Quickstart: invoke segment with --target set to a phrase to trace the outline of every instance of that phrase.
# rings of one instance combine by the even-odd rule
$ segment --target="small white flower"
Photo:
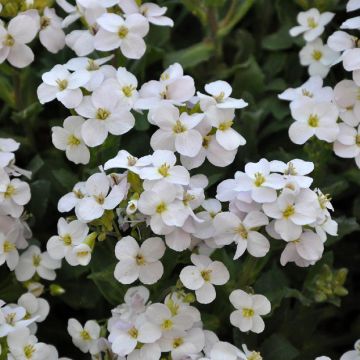
[[[185,156],[193,157],[198,154],[202,146],[202,135],[194,128],[203,120],[204,116],[203,114],[198,114],[188,115],[185,111],[180,115],[179,109],[170,104],[165,104],[157,107],[152,113],[152,122],[160,128],[152,135],[150,143],[152,148],[155,150],[165,150],[176,151]]]
[[[96,321],[92,320],[87,321],[83,327],[77,319],[71,318],[68,322],[68,326],[67,328],[68,332],[72,338],[73,344],[77,347],[84,353],[90,352],[90,354],[95,354],[99,353],[98,340],[100,337],[100,332],[101,328]]]
[[[119,4],[121,8],[127,16],[131,14],[138,13],[142,15],[151,23],[155,25],[162,26],[168,26],[173,27],[174,23],[173,20],[163,15],[166,13],[167,9],[166,7],[161,7],[157,4],[148,2],[140,5],[140,7],[135,0],[122,0],[120,4]]]
[[[230,276],[228,271],[224,264],[218,261],[212,261],[208,256],[192,254],[191,256],[191,260],[194,265],[183,268],[180,274],[180,279],[186,288],[191,290],[195,290],[196,298],[199,303],[206,304],[211,303],[216,297],[216,293],[214,285],[223,285],[228,281]]]
[[[135,120],[133,116],[123,104],[118,96],[112,91],[112,87],[104,84],[95,90],[91,96],[85,96],[80,104],[75,109],[78,114],[88,119],[82,126],[81,134],[85,142],[88,146],[93,147],[100,145],[105,141],[109,133],[115,135],[121,135],[128,132],[135,125]]]
[[[334,151],[336,155],[342,158],[354,158],[357,165],[360,169],[360,125],[357,129],[343,123],[342,122],[339,126],[340,131],[334,144]]]
[[[19,260],[19,254],[16,245],[16,239],[15,235],[13,231],[9,231],[9,232],[5,234],[1,232],[0,233],[0,266],[4,264],[6,262],[7,265],[10,270],[13,271],[17,265]]]
[[[357,340],[354,345],[354,350],[352,350],[348,351],[341,356],[340,360],[359,360],[360,358],[360,340]]]
[[[75,254],[73,252],[73,247],[80,244],[84,241],[88,234],[89,229],[87,225],[77,220],[67,223],[65,219],[60,218],[57,225],[58,229],[58,235],[52,236],[49,240],[47,244],[47,250],[49,254],[53,259],[60,260],[65,257],[66,261],[71,265],[74,266],[78,264]]]
[[[48,253],[46,252],[41,253],[40,248],[32,244],[23,254],[21,254],[19,262],[15,269],[15,273],[17,280],[23,282],[29,280],[37,273],[41,278],[48,280],[54,280],[56,276],[55,270],[61,267],[61,262],[50,257]]]
[[[10,20],[6,30],[1,22],[0,27],[0,63],[4,62],[7,58],[11,65],[19,68],[23,68],[29,65],[34,59],[34,55],[30,47],[26,45],[34,39],[37,33],[38,29],[37,23],[29,16],[25,15],[18,15]]]
[[[297,17],[297,20],[300,25],[294,27],[290,29],[290,35],[294,37],[300,34],[304,33],[303,36],[305,41],[309,42],[314,40],[320,36],[324,32],[325,26],[334,18],[335,14],[330,12],[320,13],[318,9],[313,8],[305,12],[300,12]]]
[[[149,23],[144,17],[139,14],[132,14],[126,17],[125,19],[118,15],[109,13],[106,13],[97,19],[100,29],[95,36],[94,41],[95,50],[106,51],[114,50],[119,48],[125,57],[132,59],[138,59],[142,57],[146,50],[146,45],[143,39],[147,34],[149,30]]]
[[[140,247],[134,238],[130,236],[126,236],[116,243],[115,254],[119,262],[115,268],[114,277],[120,282],[124,284],[128,284],[132,283],[138,279],[144,284],[154,284],[160,279],[164,271],[162,263],[158,260],[164,255],[165,250],[165,246],[162,240],[158,237],[149,238],[143,242]]]
[[[18,329],[25,328],[31,324],[36,320],[34,319],[26,319],[26,310],[22,307],[15,304],[9,304],[1,307],[0,312],[0,337],[3,337],[18,330]]]
[[[0,167],[3,168],[7,166],[12,162],[14,161],[15,157],[14,152],[18,150],[20,145],[20,143],[19,143],[14,140],[10,138],[0,138]]]
[[[58,203],[58,211],[61,212],[68,212],[72,210],[78,203],[81,199],[85,197],[86,193],[85,184],[85,182],[77,182],[72,190],[73,191],[61,197]]]
[[[289,129],[289,136],[292,142],[296,144],[302,145],[314,135],[319,139],[330,143],[335,140],[339,132],[337,121],[339,114],[337,106],[332,103],[326,102],[317,102],[310,100],[302,101],[302,105],[291,109],[291,113],[294,120]]]
[[[270,244],[266,237],[256,230],[260,227],[268,224],[268,219],[266,215],[261,212],[256,211],[252,211],[242,220],[233,213],[227,212],[220,213],[214,217],[214,225],[217,232],[215,238],[215,242],[219,245],[228,245],[234,242],[237,246],[236,252],[233,259],[237,259],[245,253],[246,248],[250,254],[255,257],[262,257],[266,255],[270,248]]]
[[[109,160],[105,163],[104,168],[106,170],[114,168],[122,168],[127,169],[134,173],[139,174],[142,168],[151,164],[152,162],[152,158],[150,155],[139,158],[134,157],[130,153],[125,150],[120,150],[114,158]]]
[[[248,104],[242,99],[237,99],[230,97],[232,91],[232,87],[228,83],[224,81],[219,80],[205,85],[205,91],[211,95],[206,95],[199,92],[197,94],[200,99],[200,105],[202,110],[205,111],[209,109],[210,107],[215,106],[218,108],[229,109],[240,109],[246,107]]]
[[[89,222],[102,216],[105,210],[113,210],[123,200],[127,192],[127,182],[125,177],[118,185],[114,185],[111,189],[109,178],[103,173],[97,173],[90,176],[86,182],[85,187],[87,195],[78,202],[75,208],[75,212],[78,219],[85,222]]]
[[[280,262],[284,267],[288,262],[295,262],[296,265],[302,267],[306,267],[315,263],[320,259],[322,255],[324,250],[324,246],[323,242],[318,235],[311,231],[305,230],[299,237],[292,241],[288,242],[286,246],[281,255]]]
[[[328,45],[324,45],[321,39],[317,39],[313,41],[306,44],[299,54],[300,58],[300,63],[304,66],[308,66],[308,71],[310,76],[315,76],[317,75],[323,78],[327,76],[331,66],[337,61],[340,55],[339,53],[332,50]]]
[[[56,126],[52,128],[52,141],[55,147],[58,149],[66,152],[66,156],[68,159],[76,164],[87,164],[90,159],[90,154],[89,150],[85,144],[81,134],[81,128],[84,123],[84,119],[79,116],[70,116],[64,120],[63,127]]]
[[[230,295],[229,299],[232,304],[236,309],[230,316],[230,321],[232,325],[239,328],[243,332],[251,331],[256,333],[260,333],[264,330],[265,326],[264,322],[261,316],[268,314],[271,310],[271,305],[269,301],[265,296],[261,295],[252,295],[245,292],[241,290],[234,290]]]
[[[55,99],[59,100],[65,107],[71,109],[76,107],[81,103],[83,96],[81,89],[90,79],[90,75],[84,70],[79,70],[71,73],[62,65],[57,65],[51,70],[43,74],[42,77],[43,83],[38,87],[37,92],[38,97],[41,104],[49,102]]]

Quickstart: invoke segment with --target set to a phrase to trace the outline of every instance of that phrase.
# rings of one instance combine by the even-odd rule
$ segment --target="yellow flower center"
[[[260,187],[266,180],[264,176],[263,177],[262,173],[258,172],[259,173],[255,173],[255,179],[254,183],[256,187]]]
[[[67,144],[70,146],[76,146],[80,145],[81,141],[75,136],[72,134],[68,137]]]
[[[103,205],[105,200],[105,198],[103,194],[101,194],[99,195],[94,197],[97,203],[101,205]]]
[[[91,339],[91,337],[89,333],[87,332],[89,331],[83,330],[80,333],[80,337],[85,341],[90,341]]]
[[[261,360],[263,359],[260,353],[258,352],[252,351],[254,352],[251,352],[249,356],[248,355],[247,360]]]
[[[100,67],[94,60],[90,59],[89,58],[87,68],[85,68],[89,71],[94,71],[99,70]]]
[[[145,265],[146,262],[144,256],[140,254],[139,253],[136,257],[136,259],[137,265],[142,266],[140,265]]]
[[[169,309],[172,315],[173,316],[177,315],[179,310],[179,305],[175,303],[172,299],[169,299],[166,304],[166,305]]]
[[[356,135],[355,141],[356,145],[360,147],[360,134]]]
[[[319,123],[319,119],[318,115],[315,115],[313,114],[309,116],[308,120],[308,124],[309,126],[314,128],[318,127]]]
[[[307,20],[308,27],[312,29],[315,29],[318,25],[314,18],[313,17],[309,17]]]
[[[164,177],[168,177],[169,175],[169,173],[170,165],[169,165],[165,163],[166,164],[161,165],[158,169],[158,172]]]
[[[238,226],[235,231],[236,231],[236,233],[240,235],[243,239],[247,239],[248,237],[248,232],[246,228],[243,224],[242,224]]]
[[[161,328],[164,330],[168,330],[172,329],[173,325],[173,322],[169,319],[165,319],[161,325]]]
[[[177,134],[185,132],[188,129],[179,121],[181,120],[177,120],[176,123],[173,128],[173,132]]]
[[[99,120],[105,120],[110,116],[110,112],[107,110],[103,108],[100,108],[97,110],[96,117]]]
[[[89,252],[90,251],[81,251],[76,253],[77,257],[81,257],[80,258],[88,256]]]
[[[128,166],[134,166],[136,164],[137,160],[138,159],[132,156],[128,156],[127,158],[128,162]]]
[[[211,279],[211,272],[213,271],[209,270],[203,270],[202,272],[201,270],[201,275],[204,280],[204,281],[209,282]]]
[[[33,259],[33,265],[34,267],[38,267],[40,265],[41,261],[41,256],[39,255],[33,255],[32,261]]]
[[[312,98],[314,96],[313,93],[312,93],[309,91],[305,89],[302,89],[302,95],[305,96]]]
[[[3,244],[3,252],[5,253],[9,253],[16,249],[15,245],[7,240],[5,240]]]
[[[179,338],[174,338],[173,341],[173,348],[175,349],[182,345],[184,342],[183,338],[177,337]]]
[[[323,57],[323,53],[319,50],[314,50],[312,53],[312,58],[316,61],[318,61]]]
[[[67,234],[62,237],[62,238],[64,245],[69,246],[73,245],[72,244],[72,239],[70,235],[68,234]]]
[[[331,198],[329,194],[320,194],[318,197],[318,199],[321,209],[326,209],[327,204],[331,201]]]
[[[4,197],[6,198],[10,198],[14,195],[15,191],[16,191],[14,186],[10,184],[7,187],[6,192],[5,190]]]
[[[223,122],[219,125],[218,129],[221,131],[225,131],[229,129],[233,125],[233,121],[232,120],[228,120],[230,121]]]
[[[214,99],[218,102],[224,101],[223,100],[225,96],[225,93],[224,92],[220,92],[220,94],[216,96],[214,96]]]
[[[160,214],[166,211],[167,209],[167,207],[165,203],[163,202],[162,202],[158,204],[156,208],[156,213]]]
[[[126,86],[122,88],[122,93],[123,91],[124,96],[130,98],[132,96],[133,92],[136,88],[131,85],[127,85],[129,86]]]
[[[137,339],[138,335],[138,330],[134,327],[132,327],[129,331],[128,329],[128,333],[132,338]]]
[[[288,168],[284,171],[284,175],[295,175],[293,176],[297,175],[296,169],[292,163],[291,162],[288,164]]]
[[[41,29],[44,29],[50,25],[51,21],[48,17],[44,16],[42,16],[40,21],[40,25]]]
[[[34,346],[29,344],[24,347],[24,354],[26,358],[26,359],[30,359],[32,358],[34,353],[35,353],[35,349]]]
[[[254,310],[251,308],[244,308],[243,307],[242,312],[243,317],[248,318],[250,318],[254,316]]]
[[[206,149],[208,148],[210,142],[212,137],[211,135],[208,135],[203,138],[202,146]]]
[[[10,325],[14,325],[15,323],[15,321],[16,313],[10,313],[6,315],[5,318],[6,323]]]
[[[7,34],[3,42],[3,45],[8,47],[12,47],[15,43],[15,41],[13,37],[9,34]]]
[[[295,214],[295,207],[292,205],[288,205],[283,212],[283,216],[286,220],[287,219],[293,215]]]
[[[123,39],[128,35],[129,31],[127,27],[123,26],[122,26],[119,28],[118,35],[121,39]]]
[[[60,91],[64,91],[67,87],[68,85],[68,81],[65,79],[62,80],[58,79],[57,81],[56,79],[57,86],[58,84],[58,88]]]

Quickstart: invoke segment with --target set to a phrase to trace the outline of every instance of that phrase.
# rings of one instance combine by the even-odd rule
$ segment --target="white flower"
[[[314,170],[314,164],[311,162],[304,161],[300,159],[294,159],[286,163],[276,160],[270,162],[270,168],[272,172],[279,172],[283,174],[286,181],[295,181],[298,186],[302,188],[309,188],[313,181],[312,177],[304,176],[310,173]]]
[[[243,332],[251,331],[256,333],[260,333],[264,330],[265,326],[264,322],[261,317],[262,316],[268,314],[271,310],[271,305],[269,301],[265,296],[261,295],[252,295],[245,292],[241,290],[234,290],[230,295],[229,299],[232,304],[237,310],[231,313],[230,317],[230,321],[232,325],[239,328]]]
[[[278,95],[279,98],[291,102],[290,106],[296,106],[298,102],[300,102],[305,99],[312,99],[318,101],[326,101],[331,102],[333,99],[333,91],[331,87],[323,87],[323,79],[319,76],[311,76],[304,84],[297,88],[290,88],[286,90],[282,93]]]
[[[19,68],[23,68],[29,65],[34,59],[34,55],[30,47],[26,45],[34,39],[38,31],[38,27],[35,21],[30,16],[24,15],[18,15],[10,20],[6,31],[1,22],[0,27],[0,63],[4,62],[7,58],[11,65]]]
[[[42,77],[43,83],[38,87],[37,92],[38,97],[41,104],[49,102],[55,99],[59,100],[65,107],[71,109],[77,107],[81,102],[83,98],[83,95],[80,87],[84,86],[90,79],[89,73],[84,70],[79,70],[71,73],[62,65],[57,65],[51,70],[43,74]]]
[[[139,6],[135,0],[122,0],[119,5],[126,15],[127,16],[131,14],[138,13],[144,16],[151,23],[155,25],[162,26],[168,26],[173,27],[174,23],[173,20],[163,15],[166,13],[167,9],[166,7],[161,7],[157,4],[148,2],[143,4]]]
[[[107,79],[105,83],[106,85],[110,84],[119,96],[123,103],[127,104],[129,107],[133,108],[136,101],[139,95],[137,90],[138,84],[136,77],[125,68],[120,66],[116,72],[116,78]]]
[[[155,234],[162,235],[172,233],[174,226],[181,227],[183,226],[189,214],[182,201],[177,199],[178,193],[178,187],[175,185],[167,182],[161,181],[152,186],[150,190],[146,190],[141,193],[138,203],[138,208],[141,213],[151,216],[149,223],[152,230]]]
[[[339,126],[340,131],[334,144],[334,151],[336,155],[342,158],[354,158],[357,165],[360,169],[360,125],[357,129],[343,123],[342,122]]]
[[[85,8],[96,8],[101,7],[108,8],[113,6],[117,4],[118,2],[118,0],[77,0],[77,3]]]
[[[62,28],[62,20],[56,13],[54,9],[46,7],[44,10],[44,14],[39,18],[40,25],[39,38],[41,43],[46,49],[52,53],[57,53],[64,48],[65,44],[65,34]]]
[[[346,10],[349,12],[354,11],[360,8],[360,1],[358,0],[348,0]]]
[[[67,46],[75,52],[77,56],[86,56],[94,51],[94,35],[93,30],[75,30],[66,35],[65,41]]]
[[[339,57],[339,53],[332,50],[328,45],[324,45],[321,39],[317,39],[313,41],[306,44],[304,48],[300,52],[300,63],[304,66],[308,66],[308,71],[310,76],[315,76],[317,75],[323,78],[325,78],[328,73],[330,69],[331,65],[333,65]]]
[[[291,113],[294,120],[289,129],[289,136],[292,142],[296,144],[303,144],[313,136],[315,135],[318,139],[331,143],[335,140],[339,132],[337,121],[339,114],[338,108],[333,103],[325,102],[317,102],[310,100],[302,102],[301,106],[298,106],[291,109]]]
[[[150,109],[155,107],[162,103],[170,103],[176,105],[180,105],[191,99],[195,93],[195,87],[193,78],[187,75],[184,76],[183,68],[180,64],[176,63],[169,66],[161,75],[159,81],[153,80],[143,84],[139,92],[140,97],[135,104],[135,108],[140,109]]]
[[[73,191],[61,197],[58,203],[58,211],[61,212],[67,212],[72,210],[82,198],[86,195],[85,182],[77,182],[72,190]]]
[[[250,191],[251,199],[259,203],[268,203],[272,202],[277,198],[277,194],[276,190],[282,188],[285,182],[282,176],[278,174],[271,173],[270,164],[265,158],[256,163],[249,163],[245,165],[245,173],[237,172],[235,180],[236,188],[232,190],[245,192]],[[220,201],[222,200],[218,197]]]
[[[110,330],[109,340],[112,344],[112,351],[120,356],[124,356],[130,354],[136,347],[139,342],[143,344],[152,344],[156,342],[161,336],[161,332],[160,328],[156,325],[151,323],[145,319],[145,317],[140,316],[136,318],[135,323],[128,323],[123,321],[117,326],[113,326]]]
[[[15,235],[13,231],[9,231],[9,232],[5,234],[1,232],[0,233],[0,266],[6,262],[6,263],[8,267],[11,271],[14,270],[17,265],[19,260],[19,256],[18,251],[16,245],[16,239]]]
[[[84,123],[84,119],[79,116],[70,116],[65,119],[62,127],[58,126],[52,127],[52,141],[54,145],[57,149],[65,151],[68,159],[76,164],[87,164],[90,159],[90,154],[89,150],[85,144],[81,134],[81,128]]]
[[[174,360],[181,360],[191,358],[198,359],[198,353],[200,353],[204,346],[205,342],[204,331],[199,328],[193,328],[188,331],[179,331],[179,330],[167,332],[159,341],[159,343],[162,352],[171,352],[171,358]]]
[[[138,242],[131,236],[126,236],[116,243],[115,254],[119,262],[115,267],[114,276],[120,282],[124,284],[128,284],[132,283],[138,279],[144,284],[154,284],[160,279],[164,271],[162,263],[158,260],[164,255],[165,250],[165,246],[162,240],[158,237],[153,237],[146,240],[139,246]]]
[[[191,256],[191,260],[194,265],[183,268],[180,274],[180,279],[186,288],[191,290],[195,290],[196,298],[199,303],[206,304],[211,303],[216,297],[216,293],[214,285],[223,285],[228,281],[230,276],[228,271],[224,264],[218,261],[212,261],[208,256],[192,254]]]
[[[214,199],[207,199],[202,202],[201,207],[206,211],[203,211],[196,213],[196,216],[204,222],[195,222],[195,230],[194,234],[197,238],[202,239],[208,239],[215,235],[216,231],[216,226],[215,228],[214,220],[217,214],[221,212],[221,204],[218,200]]]
[[[21,328],[9,334],[7,338],[7,341],[9,348],[10,355],[9,355],[8,359],[28,359],[35,360],[48,359],[55,360],[54,358],[49,356],[49,352],[51,352],[48,345],[42,343],[38,343],[36,337],[30,334],[30,330],[27,328]]]
[[[112,76],[115,69],[110,65],[103,65],[114,57],[111,55],[103,58],[95,59],[91,59],[86,57],[82,57],[74,58],[68,61],[65,66],[68,70],[75,71],[83,70],[87,72],[90,76],[88,83],[84,84],[84,88],[89,91],[93,91],[101,85],[104,81],[106,79]]]
[[[296,26],[290,29],[290,36],[297,36],[302,33],[304,37],[305,41],[309,42],[314,40],[320,36],[324,32],[325,26],[334,18],[335,14],[330,12],[320,13],[318,9],[313,8],[305,12],[300,12],[297,17],[297,20],[300,26]]]
[[[357,340],[354,346],[354,349],[356,350],[352,350],[348,351],[341,356],[340,360],[359,360],[360,358],[360,340]]]
[[[359,125],[360,121],[360,100],[358,97],[360,91],[360,87],[353,81],[349,80],[342,80],[335,86],[334,91],[334,98],[337,105],[339,109],[339,117],[347,124],[351,126],[355,126]]]
[[[92,320],[87,321],[83,327],[77,319],[71,318],[68,322],[67,330],[72,338],[73,344],[77,347],[84,353],[90,352],[90,354],[95,354],[99,353],[98,340],[100,336],[100,332],[101,328],[96,321]]]
[[[67,223],[64,218],[60,218],[57,225],[58,229],[58,235],[50,238],[47,244],[47,250],[49,254],[53,259],[60,260],[65,257],[66,261],[73,266],[79,264],[73,251],[73,247],[81,244],[86,238],[88,234],[89,229],[87,225],[77,220]]]
[[[125,57],[132,59],[138,59],[142,57],[146,50],[146,45],[143,39],[147,34],[149,30],[149,23],[144,17],[139,14],[132,14],[126,17],[125,19],[118,15],[107,13],[97,19],[100,29],[95,36],[94,41],[95,50],[106,51],[114,50],[119,48]]]
[[[197,94],[200,99],[200,105],[202,110],[205,111],[209,109],[210,107],[215,106],[218,108],[229,109],[240,109],[246,107],[248,104],[242,99],[237,99],[230,97],[232,91],[232,87],[228,83],[224,81],[219,80],[205,85],[205,91],[211,95],[206,95],[199,92]]]
[[[206,112],[207,119],[210,123],[216,130],[215,136],[217,141],[224,149],[229,151],[237,149],[238,147],[246,144],[246,140],[236,131],[232,127],[234,121],[235,113],[233,109],[227,109],[212,107]]]
[[[288,189],[284,189],[276,201],[272,203],[263,204],[263,209],[266,215],[276,220],[274,226],[276,232],[286,241],[292,241],[298,239],[302,232],[302,226],[311,224],[316,220],[319,207],[317,196],[312,190],[306,189],[302,189],[298,194]]]
[[[142,168],[151,164],[152,162],[152,156],[148,155],[140,158],[135,157],[125,150],[120,150],[114,158],[109,160],[105,163],[104,168],[106,170],[114,168],[124,168],[129,170],[134,173],[139,174]]]
[[[40,248],[32,244],[23,254],[21,254],[19,262],[15,269],[15,273],[17,280],[23,282],[29,280],[37,273],[41,278],[48,280],[53,280],[56,278],[56,274],[54,270],[60,268],[61,262],[50,257],[48,253],[46,252],[41,253]]]
[[[23,211],[24,207],[30,200],[31,196],[29,184],[25,182],[18,179],[10,179],[8,175],[4,170],[0,168],[0,214],[11,215],[12,217],[19,218]]]
[[[15,157],[14,152],[18,150],[20,145],[20,143],[19,143],[14,140],[10,138],[0,138],[0,167],[3,168],[7,166],[12,162],[14,161]]]
[[[34,319],[26,319],[26,311],[24,307],[18,306],[14,304],[9,304],[1,307],[0,312],[0,337],[3,337],[19,329],[24,328],[28,326],[36,320]]]
[[[313,264],[320,259],[322,255],[324,250],[324,246],[323,242],[318,235],[310,231],[306,230],[298,237],[295,240],[288,242],[286,246],[281,255],[280,262],[284,267],[288,262],[295,262],[296,265],[302,267],[306,267]]]
[[[82,136],[85,142],[88,146],[93,147],[100,145],[105,141],[109,133],[116,135],[121,135],[132,129],[135,123],[135,120],[133,116],[123,104],[118,96],[112,91],[112,87],[102,85],[93,92],[91,96],[85,96],[80,104],[75,109],[78,114],[88,119],[82,126]]]
[[[176,165],[176,157],[173,152],[166,150],[156,150],[152,156],[152,166],[144,167],[140,170],[140,174],[139,174],[142,179],[153,180],[164,180],[171,183],[175,184],[184,185],[188,185],[190,181],[190,175],[188,171],[182,166]]]
[[[97,173],[90,176],[86,182],[85,187],[87,195],[78,202],[75,208],[75,212],[78,219],[85,222],[89,222],[102,216],[105,210],[113,210],[123,200],[127,192],[127,182],[125,177],[118,185],[115,185],[110,189],[110,179],[103,173]]]
[[[188,115],[185,111],[180,115],[178,108],[169,104],[162,105],[159,105],[152,113],[152,122],[160,128],[152,135],[150,143],[152,148],[155,150],[165,150],[176,151],[182,155],[192,157],[198,154],[202,146],[202,135],[194,128],[203,120],[204,116],[203,114],[198,114]]]
[[[163,333],[170,331],[179,330],[181,331],[188,330],[193,326],[194,322],[193,318],[189,312],[184,309],[180,312],[174,314],[168,306],[164,304],[156,303],[150,305],[146,310],[146,317],[153,323],[158,325]]]
[[[33,319],[37,323],[44,322],[47,317],[49,313],[50,309],[49,303],[44,299],[35,297],[32,293],[29,292],[22,295],[18,300],[18,305],[22,307],[26,310],[26,319]],[[35,323],[29,325],[32,334],[36,332],[37,327]]]
[[[260,227],[268,224],[268,219],[266,215],[261,212],[256,211],[252,211],[242,220],[232,212],[224,212],[216,215],[214,221],[214,226],[217,232],[215,238],[215,242],[219,245],[228,245],[234,242],[237,246],[236,252],[233,259],[237,259],[245,253],[246,248],[250,254],[255,257],[262,257],[266,255],[270,248],[270,244],[266,237],[256,230]]]

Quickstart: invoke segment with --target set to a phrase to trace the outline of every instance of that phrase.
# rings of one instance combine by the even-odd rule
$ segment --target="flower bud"
[[[53,296],[59,296],[65,293],[65,289],[60,286],[61,285],[56,284],[52,284],[49,286],[50,294]]]

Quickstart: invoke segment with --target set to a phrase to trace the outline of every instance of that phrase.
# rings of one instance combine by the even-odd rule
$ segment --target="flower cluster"
[[[301,25],[290,30],[290,35],[295,36],[305,31],[304,40],[310,41],[300,53],[300,60],[303,65],[309,65],[310,79],[298,88],[294,89],[289,89],[280,94],[279,98],[290,102],[291,115],[295,121],[289,128],[289,138],[296,144],[303,144],[314,136],[319,139],[332,144],[334,153],[341,158],[354,158],[357,166],[360,167],[360,120],[358,95],[360,87],[360,64],[357,59],[358,57],[357,38],[343,31],[337,31],[328,38],[327,45],[323,45],[321,38],[312,39],[323,32],[325,26],[332,18],[334,14],[328,13],[319,14],[318,9],[312,9],[306,12],[299,14],[298,19]],[[331,67],[342,61],[344,69],[353,73],[353,80],[341,80],[333,89],[328,86],[323,87],[323,79],[327,75]],[[340,28],[344,29],[357,29],[359,25],[359,18],[355,17],[344,22]],[[360,8],[354,1],[348,1],[347,11],[352,11]]]
[[[168,354],[175,360],[188,358],[208,360],[247,359],[262,359],[260,353],[248,350],[246,346],[241,350],[226,342],[221,342],[213,332],[203,329],[199,310],[189,304],[190,297],[178,292],[170,293],[162,303],[153,303],[149,302],[150,291],[142,286],[129,288],[126,292],[123,303],[112,310],[112,316],[107,322],[107,328],[108,336],[100,338],[100,326],[93,320],[87,321],[84,327],[75,319],[70,319],[68,329],[74,343],[81,351],[95,355],[104,352],[117,355],[120,360],[126,355],[128,360],[145,359],[159,359]],[[259,299],[254,299],[254,307],[260,312],[261,304]],[[236,303],[240,302],[239,295],[234,292],[231,300]],[[234,313],[234,321],[239,317]],[[246,311],[251,312],[250,308]]]
[[[54,346],[39,342],[36,336],[37,328],[37,323],[43,322],[48,316],[50,308],[48,303],[44,298],[36,297],[33,293],[29,292],[24,294],[18,299],[17,304],[7,303],[0,300],[0,337],[3,345],[6,345],[5,350],[7,355],[7,359],[38,359],[61,360],[69,360],[65,358],[59,358],[58,352]],[[3,350],[0,345],[0,356]]]

